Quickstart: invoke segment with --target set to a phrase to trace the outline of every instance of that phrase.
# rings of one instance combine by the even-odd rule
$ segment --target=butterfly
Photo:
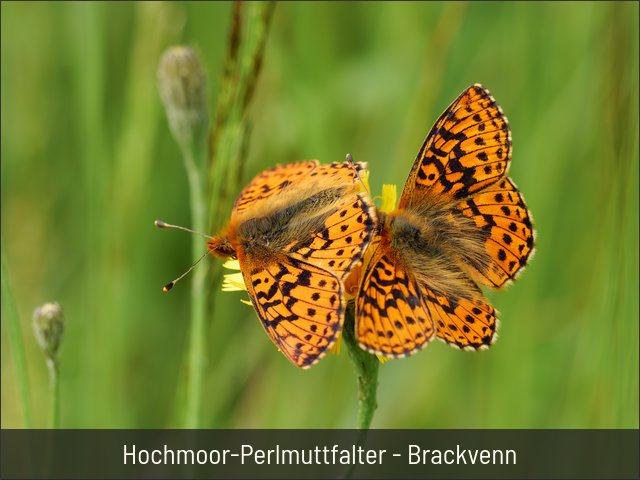
[[[359,265],[370,242],[377,222],[374,207],[369,196],[363,189],[358,172],[364,172],[367,164],[346,162],[321,165],[315,160],[275,167],[258,174],[241,192],[236,200],[228,223],[219,234],[211,238],[206,245],[215,256],[237,258],[251,302],[268,336],[284,355],[295,365],[306,369],[320,359],[336,341],[341,332],[345,308],[344,282],[354,267]]]
[[[379,221],[355,302],[356,314],[355,332],[360,346],[369,352],[389,357],[403,357],[415,353],[436,337],[455,347],[472,350],[488,348],[495,339],[498,322],[496,311],[486,300],[478,284],[498,289],[513,281],[526,264],[534,249],[534,233],[529,212],[521,194],[507,174],[512,152],[511,134],[507,119],[489,92],[478,83],[464,90],[439,118],[431,129],[418,153],[402,192],[398,208],[390,213],[378,212]]]

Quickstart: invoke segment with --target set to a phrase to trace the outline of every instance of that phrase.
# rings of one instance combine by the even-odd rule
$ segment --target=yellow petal
[[[240,299],[241,303],[251,306],[253,306],[253,303],[252,305],[251,301],[243,299]]]
[[[358,175],[362,181],[362,183],[364,187],[366,192],[368,193],[370,192],[369,179],[369,175],[370,173],[368,169],[359,172]]]
[[[396,207],[397,193],[397,189],[395,184],[384,184],[382,187],[382,200],[380,210],[387,213],[394,211]]]
[[[223,268],[234,270],[240,270],[240,267],[239,262],[240,261],[231,259],[223,263]]]
[[[226,292],[233,291],[247,291],[242,274],[242,273],[225,274],[222,286],[222,291]]]

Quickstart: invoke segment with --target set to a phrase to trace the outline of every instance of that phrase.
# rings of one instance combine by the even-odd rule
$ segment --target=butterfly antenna
[[[211,248],[201,256],[189,269],[174,280],[168,283],[164,286],[162,290],[166,293],[170,291],[175,285],[178,282],[195,268],[212,250]]]
[[[186,231],[186,232],[198,235],[210,240],[211,236],[180,226],[175,225],[164,222],[165,221],[155,220],[154,225],[159,228],[171,228]],[[192,271],[199,262],[213,250],[209,249],[184,273],[174,280],[166,284],[162,289],[165,293],[170,291],[176,283]]]
[[[365,191],[370,194],[370,192],[362,178],[359,174],[359,173],[355,165],[351,154],[347,152],[346,156],[346,160],[350,165],[354,171],[355,174],[363,187],[364,191]]]
[[[211,236],[203,233],[199,232],[180,226],[169,224],[165,222],[159,220],[155,220],[157,221],[154,221],[154,225],[159,228],[172,228],[181,230],[194,234],[201,236],[207,239],[211,239]]]

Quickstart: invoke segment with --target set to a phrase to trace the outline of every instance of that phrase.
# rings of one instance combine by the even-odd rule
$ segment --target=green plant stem
[[[58,360],[51,360],[47,359],[47,365],[49,373],[50,405],[50,429],[58,429],[60,424],[59,417],[60,394],[59,381],[59,367]]]
[[[207,302],[206,304],[205,287],[208,267],[206,262],[193,272],[191,288],[191,323],[189,335],[188,360],[188,380],[186,404],[186,428],[199,428],[201,420],[202,387],[206,362],[206,324],[205,319]],[[204,198],[203,184],[200,166],[202,165],[201,156],[203,149],[199,149],[188,146],[182,146],[182,152],[187,172],[190,190],[190,204],[193,228],[197,231],[204,233],[207,229],[207,215]],[[194,262],[200,258],[205,250],[202,244],[202,239],[195,235],[192,238],[192,257]]]
[[[347,348],[348,353],[355,367],[357,375],[359,407],[357,421],[358,428],[365,430],[369,428],[375,411],[377,407],[377,397],[378,375],[380,362],[376,356],[371,354],[360,348],[355,338],[354,331],[354,307],[350,304],[346,310],[343,331],[343,341]]]
[[[8,331],[9,342],[14,361],[16,374],[22,405],[24,428],[30,429],[32,425],[32,421],[29,396],[29,383],[26,362],[26,357],[19,319],[14,304],[5,263],[5,259],[4,244],[2,246],[1,275],[2,303],[4,307],[4,312],[3,319],[6,319],[6,323]]]

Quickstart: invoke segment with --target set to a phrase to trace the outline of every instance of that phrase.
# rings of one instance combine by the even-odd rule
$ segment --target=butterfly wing
[[[308,368],[320,359],[334,343],[342,325],[344,314],[344,281],[353,267],[359,265],[372,236],[374,225],[373,207],[364,193],[347,196],[332,209],[330,214],[326,215],[320,229],[310,232],[302,239],[291,244],[285,249],[286,257],[279,262],[275,274],[272,267],[269,275],[259,272],[251,275],[251,279],[245,278],[245,283],[251,282],[253,291],[248,290],[267,333],[289,360],[303,368]]]
[[[352,165],[348,162],[335,162],[331,164],[321,165],[315,160],[280,165],[267,170],[255,176],[249,184],[241,191],[234,204],[232,216],[251,208],[288,188],[304,187],[304,183],[312,183],[316,177],[330,177],[336,184],[345,183],[351,183],[357,180],[355,172],[365,172],[367,163],[357,162]]]
[[[490,255],[491,262],[482,268],[470,272],[475,280],[490,287],[498,288],[515,279],[518,273],[523,269],[534,250],[534,233],[530,215],[523,198],[513,182],[509,178],[505,178],[471,197],[464,200],[457,205],[457,210],[464,215],[472,219],[478,228],[485,232],[486,239],[484,245],[486,252]]]
[[[305,262],[284,256],[276,261],[264,263],[264,259],[253,259],[244,255],[239,255],[240,265],[250,298],[264,328],[269,337],[284,355],[294,364],[302,368],[308,368],[320,359],[335,342],[341,326],[344,312],[342,284],[335,275]]]
[[[488,259],[481,266],[469,261],[462,266],[473,279],[487,286],[498,288],[513,280],[526,264],[533,250],[534,236],[530,215],[523,198],[511,180],[506,176],[511,158],[511,134],[506,117],[487,89],[477,84],[467,89],[445,110],[429,133],[414,163],[400,200],[400,209],[440,200],[460,199],[454,210],[472,219],[478,228],[484,232],[482,239]]]
[[[284,165],[280,165],[264,171],[256,176],[240,193],[235,202],[232,215],[244,211],[278,193],[289,186],[298,183],[303,180],[317,168],[318,163],[315,159],[311,161],[297,162]]]
[[[403,267],[387,243],[382,241],[367,264],[356,300],[356,319],[355,330],[360,347],[372,353],[396,358],[410,355],[421,349],[433,338],[435,331],[431,315],[418,281],[409,269]]]
[[[309,232],[302,238],[295,241],[287,248],[289,255],[297,259],[308,262],[333,273],[340,279],[344,280],[355,266],[360,264],[373,235],[376,222],[375,209],[368,195],[362,193],[346,195],[328,212],[323,215],[321,227],[314,231]]]
[[[421,288],[429,314],[434,324],[438,338],[455,347],[468,350],[475,350],[486,349],[495,341],[498,322],[495,309],[486,302],[479,291],[468,298],[454,298],[450,296],[441,295],[432,290],[429,285],[422,283]]]
[[[406,208],[417,203],[424,202],[426,196],[433,198],[456,198],[461,199],[482,189],[506,175],[511,157],[511,135],[507,120],[488,90],[477,84],[466,89],[445,111],[439,118],[428,134],[417,156],[404,187],[398,208]]]
[[[437,293],[425,278],[419,278],[399,262],[392,251],[384,243],[374,254],[365,271],[356,303],[356,330],[360,346],[372,353],[392,357],[404,357],[419,351],[435,336],[451,345],[462,349],[475,350],[488,348],[495,341],[498,322],[495,310],[484,299],[480,291],[465,292],[466,298]],[[423,272],[427,278],[430,272]]]

